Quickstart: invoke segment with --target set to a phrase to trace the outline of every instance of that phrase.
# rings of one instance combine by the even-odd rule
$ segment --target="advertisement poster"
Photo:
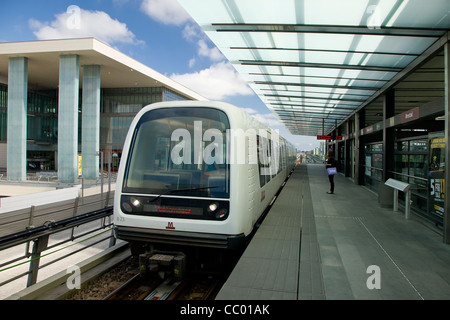
[[[441,137],[437,138],[430,139],[430,169],[429,173],[430,193],[429,204],[430,202],[430,213],[443,219],[444,211],[445,183],[444,175],[445,167],[445,161],[444,157],[445,147],[445,138]]]

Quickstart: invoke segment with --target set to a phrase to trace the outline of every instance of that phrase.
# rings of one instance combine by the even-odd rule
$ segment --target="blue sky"
[[[227,60],[175,0],[101,0],[79,1],[51,0],[47,1],[25,0],[16,1],[3,0],[0,15],[0,42],[10,42],[49,39],[95,37],[146,65],[210,99],[228,102],[245,109],[262,122],[279,131],[284,136],[301,150],[310,150],[319,145],[315,137],[292,136],[239,76]]]

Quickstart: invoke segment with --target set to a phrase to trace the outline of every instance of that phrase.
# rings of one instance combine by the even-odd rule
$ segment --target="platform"
[[[450,299],[450,245],[444,244],[442,234],[427,222],[413,215],[407,221],[402,211],[393,212],[391,208],[382,208],[378,202],[377,195],[341,175],[335,176],[335,194],[328,195],[329,183],[323,165],[308,164],[298,166],[225,284],[217,296],[218,300],[234,299],[249,300],[267,299],[294,300],[324,299],[363,300],[417,300]]]

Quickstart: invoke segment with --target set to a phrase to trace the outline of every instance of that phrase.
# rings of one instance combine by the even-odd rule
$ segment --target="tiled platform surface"
[[[414,215],[407,221],[402,212],[394,212],[390,209],[380,207],[376,195],[341,175],[335,176],[336,187],[334,195],[327,195],[329,184],[323,165],[299,165],[294,172],[216,299],[239,299],[246,300],[273,299],[288,300],[305,299],[376,299],[409,299],[450,299],[450,245],[443,244],[442,235],[432,226]],[[372,284],[379,284],[381,288],[370,288]],[[374,273],[372,265],[379,270]]]

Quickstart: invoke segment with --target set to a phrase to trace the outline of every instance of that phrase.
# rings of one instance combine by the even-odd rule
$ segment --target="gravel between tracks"
[[[103,298],[137,273],[138,269],[138,257],[131,257],[129,258],[98,277],[98,278],[83,285],[81,289],[77,290],[66,300],[101,300]]]

